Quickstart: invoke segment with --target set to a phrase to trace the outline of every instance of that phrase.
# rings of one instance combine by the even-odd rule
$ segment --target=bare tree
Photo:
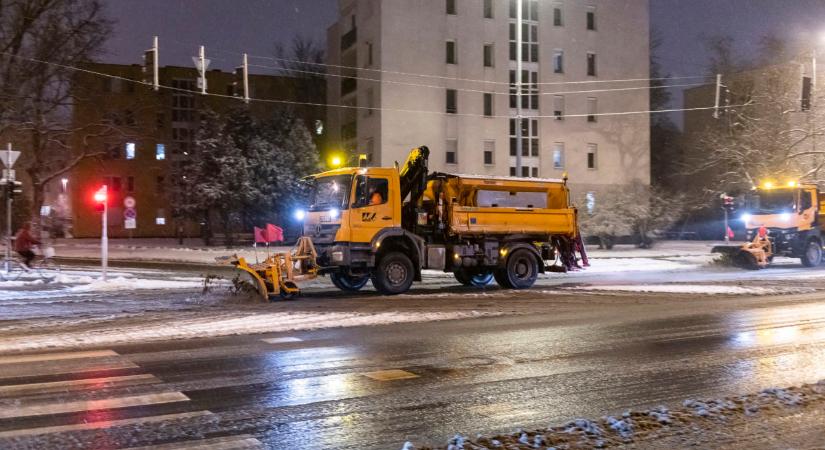
[[[72,68],[90,60],[100,49],[111,32],[112,23],[104,17],[102,1],[97,0],[13,0],[0,2],[0,135],[14,136],[24,149],[20,165],[30,178],[33,188],[32,214],[37,215],[43,202],[45,184],[70,170],[87,157],[100,156],[105,152],[90,148],[89,141],[114,130],[103,127],[75,127],[71,122],[72,89],[71,84],[75,72]],[[71,145],[70,135],[83,135],[80,145]]]

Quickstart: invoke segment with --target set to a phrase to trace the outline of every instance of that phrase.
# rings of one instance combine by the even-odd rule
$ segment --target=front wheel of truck
[[[363,288],[369,280],[369,276],[356,277],[341,273],[331,273],[330,278],[333,284],[339,289],[346,292],[356,292]]]
[[[403,293],[409,290],[415,277],[415,270],[412,262],[409,257],[402,253],[398,252],[390,252],[383,255],[378,262],[372,276],[372,280],[373,284],[378,291],[385,295],[395,295]]]
[[[802,255],[801,260],[803,266],[808,267],[814,267],[819,266],[822,260],[822,246],[820,242],[816,239],[812,239],[807,243]]]

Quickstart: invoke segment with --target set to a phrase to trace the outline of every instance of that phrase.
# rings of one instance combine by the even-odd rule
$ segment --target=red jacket
[[[40,241],[34,239],[30,232],[25,229],[21,229],[17,234],[15,238],[14,250],[18,252],[31,250],[32,246],[40,243]]]

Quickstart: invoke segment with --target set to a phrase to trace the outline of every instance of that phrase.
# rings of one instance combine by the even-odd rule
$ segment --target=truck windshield
[[[353,177],[350,175],[335,176],[323,177],[315,179],[310,202],[310,211],[317,211],[328,210],[334,208],[344,209],[348,208],[351,181]]]
[[[795,191],[791,190],[774,190],[770,191],[760,191],[759,194],[755,195],[752,201],[752,205],[754,212],[764,214],[771,214],[795,211]]]

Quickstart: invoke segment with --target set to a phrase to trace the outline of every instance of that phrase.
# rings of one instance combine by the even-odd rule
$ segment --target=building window
[[[110,189],[114,192],[120,192],[122,187],[122,182],[120,177],[112,177],[111,180],[111,185],[112,189]]]
[[[156,128],[161,129],[165,128],[165,121],[166,121],[164,113],[157,113],[156,118]]]
[[[588,52],[587,55],[587,76],[596,76],[597,72],[596,54]]]
[[[538,72],[534,71],[522,70],[521,89],[522,93],[521,100],[521,109],[528,109],[539,110]],[[516,84],[516,71],[510,70],[510,108],[518,108],[518,90]]]
[[[446,112],[452,114],[457,114],[457,91],[453,89],[446,89]]]
[[[456,139],[448,139],[446,142],[446,147],[445,160],[446,164],[449,164],[453,165],[457,164],[457,155],[458,145]]]
[[[165,209],[158,209],[156,214],[156,218],[155,221],[156,225],[165,225],[166,223]]]
[[[514,177],[515,175],[516,177],[516,167],[512,167],[512,165],[509,169],[509,175]]]
[[[366,140],[366,144],[365,146],[367,158],[367,162],[370,163],[373,161],[374,147],[374,142],[373,138],[369,138]]]
[[[526,22],[522,24],[522,61],[527,62],[539,62],[538,32],[538,24]],[[510,52],[509,56],[511,61],[516,61],[517,57],[517,49],[518,39],[517,32],[518,28],[515,22],[509,23],[509,48]]]
[[[597,144],[588,144],[587,161],[587,169],[597,169]]]
[[[163,176],[157,176],[156,179],[156,192],[161,193],[165,192],[165,177]]]
[[[537,167],[532,167],[531,170],[531,175],[533,178],[537,178],[539,176],[538,169]]]
[[[484,165],[494,165],[495,145],[495,141],[484,141],[483,160]]]
[[[484,0],[483,7],[483,17],[487,19],[491,19],[494,17],[493,14],[493,0]]]
[[[596,204],[595,193],[593,192],[587,192],[586,195],[586,209],[588,214],[593,214]]]
[[[135,190],[134,177],[130,176],[128,177],[127,178],[127,192],[134,192]]]
[[[452,15],[456,15],[457,14],[456,9],[456,0],[446,0],[446,14]]]
[[[563,18],[561,5],[556,5],[553,9],[553,25],[559,27],[563,26]]]
[[[522,19],[525,20],[538,21],[538,0],[522,0]],[[509,0],[509,17],[512,19],[517,19],[517,0]]]
[[[494,67],[494,49],[493,44],[485,44],[483,48],[483,61],[484,67]]]
[[[367,108],[364,113],[365,116],[369,116],[373,115],[374,110],[375,106],[374,97],[374,89],[369,87],[366,91],[366,106]]]
[[[539,156],[538,120],[534,119],[521,119],[521,134],[522,138],[521,147],[521,155],[525,157],[531,156],[535,157]],[[518,119],[510,119],[510,156],[517,156],[517,151],[518,141],[516,125]]]
[[[554,108],[553,112],[556,120],[563,120],[564,116],[565,104],[564,96],[560,95],[555,95],[553,99]]]
[[[367,67],[371,67],[373,64],[373,46],[372,42],[366,42],[366,49],[367,47],[366,56],[366,63]]]
[[[446,41],[446,64],[457,64],[456,44],[455,41]]]
[[[165,160],[165,154],[166,156],[165,148],[165,144],[156,144],[156,160]]]
[[[484,105],[484,114],[486,117],[490,117],[494,115],[494,102],[492,93],[483,93]]]
[[[589,97],[587,100],[587,122],[597,122],[597,115],[598,111],[597,106],[597,99],[593,97]]]
[[[135,159],[136,155],[136,144],[132,142],[127,142],[125,145],[125,157],[128,161],[129,160]]]
[[[553,56],[553,67],[554,73],[560,74],[564,72],[564,63],[563,58],[564,52],[560,49],[555,49]]]
[[[596,15],[594,7],[590,7],[586,14],[586,22],[587,30],[595,31],[596,29]]]
[[[558,142],[554,144],[553,157],[553,169],[564,169],[565,165],[565,156],[564,143]]]
[[[323,134],[324,132],[324,123],[322,120],[318,119],[319,120],[315,120],[315,134],[319,136]]]

